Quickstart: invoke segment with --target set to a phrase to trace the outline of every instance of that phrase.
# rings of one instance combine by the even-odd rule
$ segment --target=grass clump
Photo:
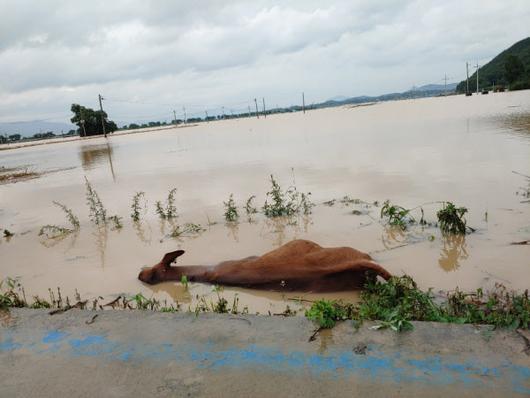
[[[232,222],[236,221],[240,217],[239,216],[235,202],[233,198],[233,194],[230,194],[229,198],[227,202],[223,202],[225,209],[224,217],[227,222]],[[247,203],[248,205],[248,200]]]
[[[4,229],[3,234],[4,238],[8,239],[14,236],[14,233],[6,229]]]
[[[311,193],[300,193],[294,185],[284,191],[275,179],[273,175],[271,175],[271,190],[266,195],[266,199],[262,209],[265,215],[270,218],[295,215],[300,213],[309,214],[311,213],[311,209],[314,205],[310,200]]]
[[[312,320],[318,324],[320,328],[334,328],[336,321],[348,319],[348,312],[346,307],[338,301],[332,300],[326,300],[324,299],[315,301],[310,308],[305,312],[305,316],[309,319]]]
[[[177,210],[175,204],[175,197],[177,189],[174,188],[169,191],[166,201],[165,206],[163,205],[161,201],[157,201],[155,205],[156,209],[156,212],[161,219],[172,219],[178,217]]]
[[[38,235],[40,236],[44,236],[49,239],[54,239],[62,237],[71,233],[75,231],[73,230],[68,228],[62,227],[55,225],[46,225],[40,228]]]
[[[0,309],[4,310],[11,307],[15,307],[18,308],[27,306],[26,300],[24,299],[23,294],[20,293],[21,287],[19,280],[14,278],[8,277],[0,281]]]
[[[133,197],[132,201],[131,210],[131,217],[134,222],[138,222],[140,221],[142,205],[141,207],[141,199],[144,198],[144,209],[145,207],[145,193],[143,192],[137,192]]]
[[[468,209],[464,207],[456,207],[453,203],[449,202],[445,202],[442,208],[437,212],[437,216],[440,228],[443,232],[457,234],[466,234],[468,228],[472,233],[474,230],[473,228],[467,227],[466,220],[464,216],[468,211]]]
[[[99,196],[86,177],[85,176],[86,193],[86,197],[89,208],[89,214],[90,218],[97,226],[106,225],[107,219],[106,210]]]
[[[199,224],[189,223],[187,223],[182,226],[180,225],[176,225],[173,229],[170,234],[171,237],[176,238],[181,237],[187,235],[196,235],[206,230]]]
[[[369,279],[361,296],[360,304],[344,304],[340,302],[327,300],[319,300],[313,303],[312,307],[306,312],[306,317],[314,321],[322,328],[333,327],[336,321],[343,319],[352,319],[358,324],[364,321],[380,321],[373,329],[390,328],[396,331],[404,331],[412,329],[412,321],[431,321],[449,323],[459,323],[486,324],[504,328],[530,328],[530,300],[528,290],[522,293],[508,292],[504,286],[497,284],[494,290],[485,294],[481,288],[473,293],[464,293],[458,290],[448,293],[445,298],[436,301],[430,289],[426,291],[419,289],[411,276],[393,277],[386,282]]]
[[[383,203],[380,214],[380,218],[386,218],[389,225],[397,226],[404,230],[406,229],[408,224],[414,223],[414,218],[410,214],[410,210],[397,205],[392,205],[388,200]]]

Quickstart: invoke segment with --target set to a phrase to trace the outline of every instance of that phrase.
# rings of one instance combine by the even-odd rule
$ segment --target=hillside
[[[498,55],[485,65],[480,68],[479,73],[479,87],[489,89],[495,84],[497,86],[501,85],[511,89],[519,89],[530,88],[530,37],[516,43],[512,46]],[[514,81],[510,83],[506,67],[511,57],[517,57],[521,62],[524,68]],[[472,92],[476,90],[476,72],[470,76],[469,85]],[[463,93],[466,89],[466,81],[464,80],[458,84],[457,91]]]

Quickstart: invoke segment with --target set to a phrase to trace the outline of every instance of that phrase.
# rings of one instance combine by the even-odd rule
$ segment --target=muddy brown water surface
[[[295,238],[310,239],[324,246],[350,246],[368,252],[393,274],[410,274],[422,288],[440,290],[490,288],[497,282],[519,291],[530,287],[530,246],[511,246],[509,242],[530,239],[530,205],[521,194],[529,182],[512,171],[530,175],[530,91],[470,97],[458,96],[383,103],[356,108],[344,107],[259,118],[220,121],[182,128],[29,147],[0,152],[0,167],[27,165],[42,173],[41,178],[0,185],[0,227],[16,233],[11,239],[0,239],[0,277],[20,277],[28,296],[36,294],[48,298],[48,288],[59,287],[72,297],[75,287],[83,297],[130,295],[141,292],[147,297],[178,300],[185,308],[195,305],[198,296],[216,299],[211,286],[192,283],[187,291],[180,283],[165,283],[154,286],[143,285],[136,278],[141,267],[156,264],[164,253],[181,248],[187,253],[178,259],[180,264],[212,264],[225,260],[261,254]],[[469,209],[468,224],[478,231],[465,237],[443,236],[436,227],[413,226],[404,231],[384,226],[379,218],[380,204],[385,200],[409,208],[425,203],[447,200]],[[258,213],[249,223],[242,207],[249,196],[256,195],[256,205],[263,206],[271,173],[285,189],[294,183],[301,192],[312,192],[313,214],[286,220],[271,220]],[[294,310],[300,306],[289,297],[356,299],[356,291],[332,294],[286,293],[227,288],[221,293],[230,303],[237,294],[240,309],[248,305],[250,312],[282,312],[288,303]],[[159,221],[153,207],[157,200],[164,200],[172,187],[177,187],[176,204],[179,216],[175,223],[199,223],[207,229],[199,236],[170,238],[171,223]],[[85,195],[84,176],[90,180],[110,214],[124,217],[122,230],[99,230],[90,223]],[[51,201],[67,204],[81,220],[81,230],[58,240],[38,237],[39,228],[47,223],[68,226],[63,213]],[[137,191],[144,191],[149,204],[140,224],[136,225],[130,219],[131,198]],[[223,203],[232,192],[240,208],[240,223],[225,224]],[[326,205],[322,202],[347,196],[372,204]],[[424,205],[426,220],[435,221],[440,204]]]

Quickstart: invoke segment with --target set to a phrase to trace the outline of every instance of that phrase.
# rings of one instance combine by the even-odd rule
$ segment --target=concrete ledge
[[[0,317],[0,396],[19,397],[77,396],[81,397],[198,396],[213,397],[232,396],[274,397],[311,396],[328,397],[349,396],[444,396],[455,393],[462,397],[484,395],[489,396],[521,396],[530,394],[530,357],[526,353],[526,341],[514,331],[493,331],[487,326],[460,325],[416,322],[413,332],[372,331],[366,323],[357,332],[350,322],[343,322],[332,330],[321,332],[314,342],[307,341],[315,326],[302,317],[285,318],[279,317],[203,314],[196,315],[185,313],[168,314],[137,311],[86,311],[74,310],[51,316],[44,310],[14,309]],[[99,314],[92,324],[86,324],[95,314]]]

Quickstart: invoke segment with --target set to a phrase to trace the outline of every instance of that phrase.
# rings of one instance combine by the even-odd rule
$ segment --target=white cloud
[[[463,77],[463,63],[467,60],[486,61],[503,49],[530,34],[530,4],[526,0],[498,1],[458,1],[432,2],[419,0],[374,2],[369,0],[324,2],[308,1],[286,1],[276,4],[266,1],[202,2],[170,1],[41,1],[0,0],[0,7],[10,18],[4,18],[0,27],[0,121],[55,117],[63,121],[72,101],[95,106],[95,99],[100,92],[109,98],[106,106],[124,121],[157,113],[167,113],[173,107],[187,106],[199,110],[220,105],[244,104],[256,96],[265,96],[269,103],[283,105],[297,101],[303,89],[311,100],[319,101],[335,95],[362,95],[404,90],[415,84],[437,82],[445,73],[457,80]],[[109,101],[113,99],[137,100],[137,105]]]

